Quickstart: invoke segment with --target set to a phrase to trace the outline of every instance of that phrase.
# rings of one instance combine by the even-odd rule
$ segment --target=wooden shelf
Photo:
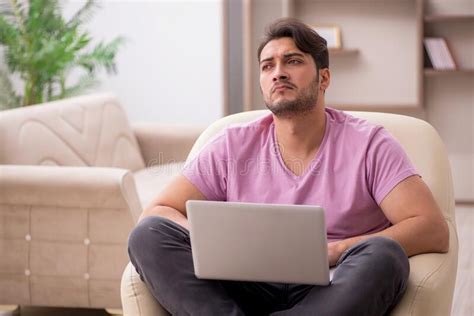
[[[353,55],[357,55],[359,52],[359,50],[357,49],[329,49],[329,55],[334,56],[338,56]]]
[[[424,74],[428,76],[432,76],[448,74],[474,74],[474,69],[462,69],[446,70],[426,69],[426,67],[424,70]]]
[[[474,21],[474,15],[462,14],[458,14],[460,15],[428,15],[424,17],[424,21],[427,22],[434,22],[463,21]]]

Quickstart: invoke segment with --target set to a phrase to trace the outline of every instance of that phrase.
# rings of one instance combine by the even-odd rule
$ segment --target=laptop
[[[328,262],[327,241],[324,211],[320,206],[268,204],[190,200],[186,204],[187,214],[190,226],[190,236],[195,274],[199,279],[209,279],[303,284],[328,285],[330,281],[330,276]]]

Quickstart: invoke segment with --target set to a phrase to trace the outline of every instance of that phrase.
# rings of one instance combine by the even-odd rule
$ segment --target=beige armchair
[[[349,112],[354,115],[384,126],[401,143],[424,180],[429,186],[442,210],[450,230],[450,251],[445,254],[424,254],[411,257],[410,262],[411,269],[408,288],[402,300],[391,315],[417,315],[421,316],[430,315],[450,315],[456,274],[458,243],[454,215],[454,205],[453,188],[450,167],[447,157],[446,150],[439,136],[432,126],[421,120],[401,115],[365,112]],[[163,315],[169,315],[150,294],[130,262],[123,273],[121,290],[123,310],[126,316],[138,315],[142,316]],[[263,110],[241,113],[222,118],[207,128],[198,139],[188,157],[189,159],[218,132],[229,124],[233,123],[250,121],[268,112]]]
[[[201,129],[147,124],[129,125],[125,113],[114,96],[105,94],[80,97],[46,104],[0,112],[0,305],[25,305],[104,308],[120,309],[120,278],[128,261],[127,238],[142,209],[171,176],[177,173]]]

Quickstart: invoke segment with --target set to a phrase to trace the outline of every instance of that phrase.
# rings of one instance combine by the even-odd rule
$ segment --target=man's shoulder
[[[357,117],[346,112],[330,108],[326,108],[326,114],[333,133],[335,135],[340,139],[341,136],[348,140],[353,141],[369,142],[379,130],[384,128],[380,125],[372,123],[362,118]]]
[[[236,138],[241,141],[244,141],[250,137],[254,138],[255,136],[261,137],[266,135],[265,131],[270,131],[272,127],[273,123],[273,117],[271,113],[269,113],[255,119],[251,121],[243,123],[234,123],[230,125],[226,128],[226,133],[228,137],[232,138]],[[246,138],[240,138],[244,136]]]
[[[243,152],[239,149],[245,149],[246,152],[253,148],[258,147],[265,139],[271,135],[270,132],[272,130],[273,118],[271,114],[266,114],[252,121],[241,123],[232,123],[218,132],[207,141],[196,156],[206,153],[206,154],[211,153],[223,155],[233,155],[237,152]]]

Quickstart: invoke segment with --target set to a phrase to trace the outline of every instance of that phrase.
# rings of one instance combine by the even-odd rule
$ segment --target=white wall
[[[222,116],[223,85],[222,40],[222,0],[166,0],[130,1],[101,0],[101,7],[87,25],[95,41],[109,40],[118,35],[126,37],[128,41],[118,54],[118,75],[104,78],[98,91],[111,91],[117,95],[128,114],[131,121],[150,121],[186,124],[207,124]],[[63,3],[64,15],[69,16],[79,8],[85,1],[75,0]]]

